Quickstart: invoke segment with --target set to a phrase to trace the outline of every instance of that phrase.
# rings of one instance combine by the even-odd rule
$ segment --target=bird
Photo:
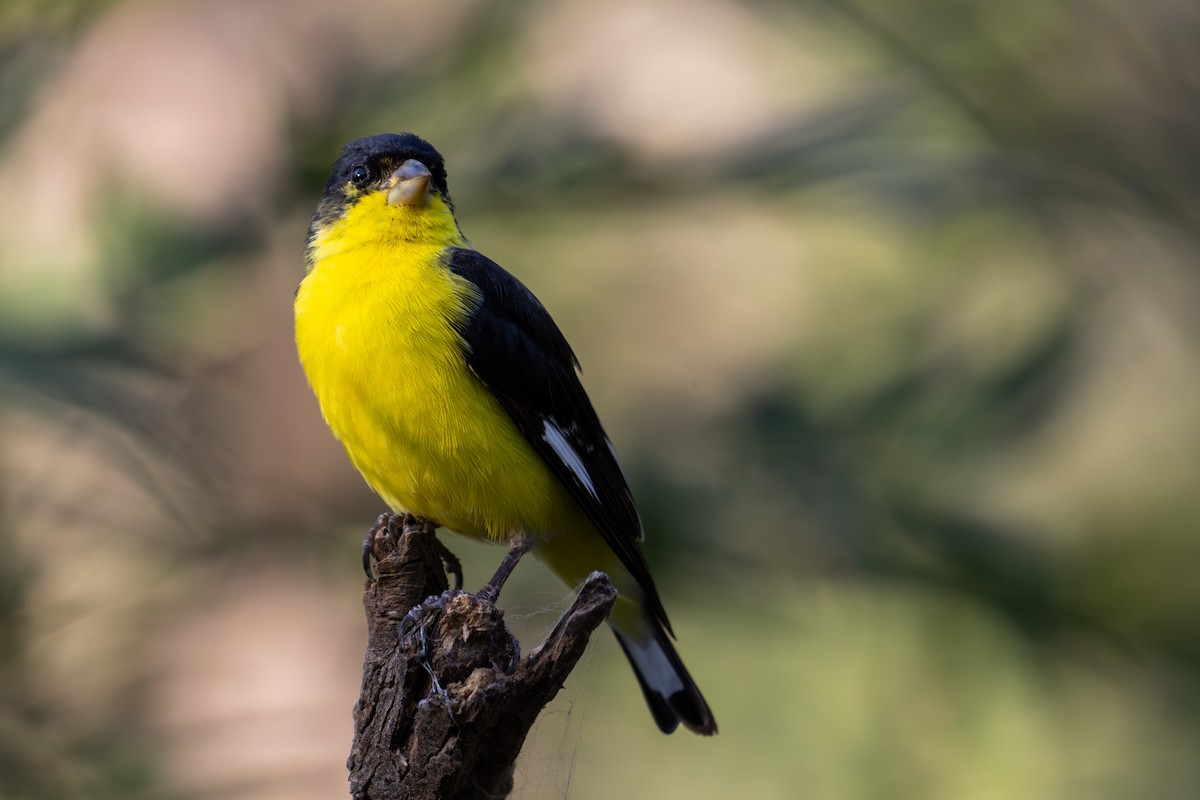
[[[497,573],[477,594],[493,601],[520,558],[529,551],[571,587],[597,569],[608,574],[619,594],[608,622],[632,667],[656,724],[666,734],[682,726],[703,736],[717,733],[714,714],[672,644],[674,634],[643,554],[644,529],[614,447],[580,381],[577,356],[545,307],[522,282],[473,247],[462,233],[448,189],[445,159],[431,144],[414,133],[386,133],[349,141],[336,161],[310,224],[305,249],[306,271],[293,300],[298,355],[325,420],[366,482],[395,513],[412,513],[456,534],[510,545]]]

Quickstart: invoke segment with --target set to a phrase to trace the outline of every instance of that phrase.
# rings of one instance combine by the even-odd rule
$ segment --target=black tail
[[[654,621],[646,620],[653,635],[641,641],[631,635],[613,630],[634,671],[655,721],[664,733],[672,733],[680,722],[691,731],[703,735],[711,735],[717,732],[717,725],[708,704],[680,659],[666,632]]]

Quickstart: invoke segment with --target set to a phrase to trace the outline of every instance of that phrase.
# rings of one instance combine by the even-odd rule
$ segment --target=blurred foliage
[[[412,11],[403,24],[366,2],[303,27],[286,3],[24,1],[0,12],[0,483],[0,795],[5,798],[306,797],[309,754],[260,767],[225,764],[216,741],[254,758],[243,731],[307,702],[313,680],[264,712],[276,684],[247,684],[239,701],[195,688],[298,621],[254,622],[266,603],[248,589],[261,580],[347,612],[296,649],[296,667],[318,664],[339,625],[354,626],[356,536],[380,509],[329,442],[293,361],[288,312],[308,216],[342,141],[381,130],[416,129],[446,152],[460,220],[476,244],[530,284],[553,311],[585,362],[585,380],[621,451],[649,530],[648,550],[691,665],[723,725],[715,743],[658,738],[613,648],[565,713],[582,729],[575,752],[534,736],[521,797],[1192,797],[1200,790],[1200,590],[1191,573],[1200,553],[1200,330],[1196,329],[1200,14],[1183,0],[983,3],[937,0],[661,4],[467,2]],[[212,115],[247,130],[245,149],[218,150],[198,132]],[[561,595],[523,567],[514,595],[553,611]],[[246,82],[209,84],[195,54],[235,65]],[[499,554],[451,540],[477,576]],[[268,112],[261,118],[206,107],[214,96]]]

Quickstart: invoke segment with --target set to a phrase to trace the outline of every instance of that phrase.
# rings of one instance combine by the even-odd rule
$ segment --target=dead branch
[[[354,710],[355,736],[349,761],[351,796],[357,800],[478,800],[506,797],[512,789],[515,760],[534,719],[559,690],[583,652],[591,634],[610,613],[617,594],[607,576],[594,572],[582,586],[574,603],[542,644],[521,659],[518,643],[503,623],[503,611],[472,595],[448,589],[440,550],[431,523],[409,516],[392,519],[374,529],[369,544],[376,561],[377,580],[367,583],[363,597],[369,630],[361,694]]]

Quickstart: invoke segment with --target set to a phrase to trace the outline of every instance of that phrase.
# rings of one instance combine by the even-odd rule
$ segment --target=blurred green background
[[[896,1],[568,0],[348,0],[11,0],[0,7],[0,798],[308,799],[342,797],[363,638],[359,539],[380,508],[323,426],[292,351],[291,305],[307,222],[329,167],[345,139],[381,131],[416,130],[443,150],[464,231],[541,296],[582,357],[585,383],[622,455],[647,522],[649,554],[688,661],[722,726],[715,740],[657,733],[617,646],[604,634],[533,734],[519,767],[517,798],[1192,798],[1200,795],[1200,270],[1200,9],[1185,0]],[[528,647],[570,601],[564,588],[532,561],[520,568],[503,601]],[[502,552],[449,537],[478,587]]]

